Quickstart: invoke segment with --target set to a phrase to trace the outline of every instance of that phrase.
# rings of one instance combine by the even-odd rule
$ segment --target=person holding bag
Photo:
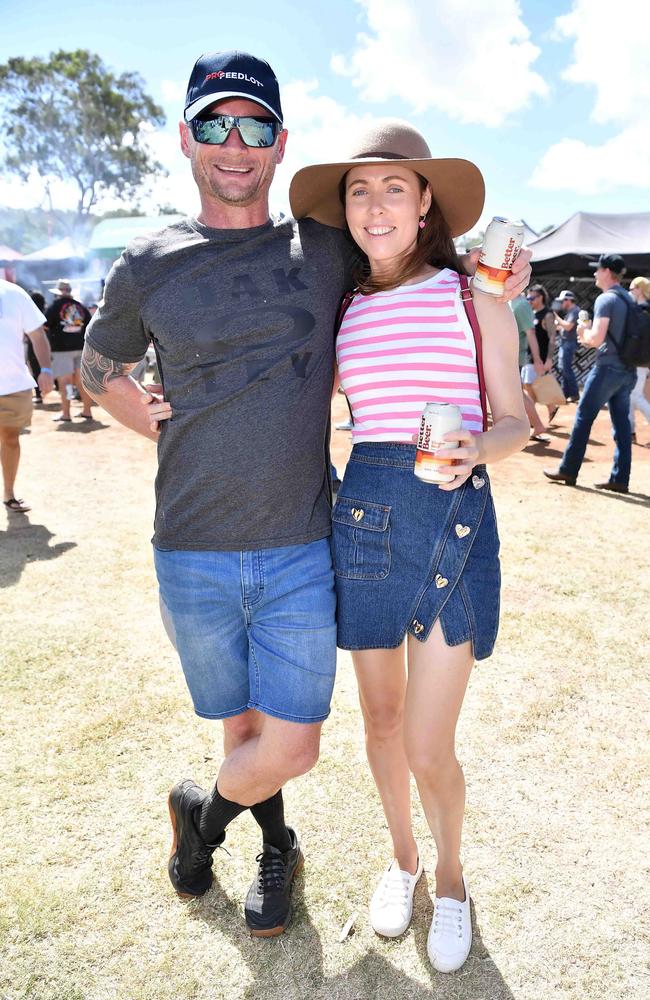
[[[336,346],[339,375],[353,412],[353,448],[334,509],[332,541],[338,604],[338,645],[352,651],[366,732],[367,754],[393,841],[393,858],[369,903],[372,927],[389,938],[401,935],[410,923],[414,888],[425,864],[411,830],[410,773],[415,776],[421,802],[437,848],[436,895],[427,951],[434,968],[445,973],[461,968],[471,948],[470,896],[459,857],[466,785],[455,752],[455,728],[474,661],[491,655],[498,628],[500,576],[497,528],[486,463],[502,460],[527,444],[529,432],[517,369],[518,339],[514,318],[504,299],[471,290],[452,240],[476,225],[484,204],[484,183],[477,166],[463,159],[434,159],[422,135],[405,121],[385,120],[373,124],[358,140],[352,156],[345,162],[307,166],[295,175],[289,192],[293,214],[347,230],[358,247],[357,290],[344,302]],[[462,428],[448,434],[437,454],[451,481],[438,485],[414,476],[415,438],[424,404],[431,401],[457,404],[462,413]],[[486,401],[490,403],[492,426],[487,430]]]
[[[535,284],[528,289],[527,298],[534,312],[534,332],[529,338],[527,362],[522,368],[521,373],[522,384],[534,407],[536,403],[547,406],[548,426],[552,423],[559,406],[564,404],[566,400],[560,386],[552,372],[553,358],[555,350],[556,330],[554,315],[548,306],[549,298],[548,293],[543,285]],[[545,441],[545,435],[533,435],[532,440]]]

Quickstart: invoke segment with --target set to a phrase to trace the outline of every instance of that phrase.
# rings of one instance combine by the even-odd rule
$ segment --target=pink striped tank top
[[[341,383],[351,406],[354,420],[353,443],[368,441],[410,442],[419,428],[422,411],[427,402],[448,402],[457,404],[461,409],[464,427],[476,434],[482,432],[483,424],[474,338],[460,298],[459,275],[446,268],[424,281],[369,295],[356,295],[345,315],[336,341],[336,353]]]

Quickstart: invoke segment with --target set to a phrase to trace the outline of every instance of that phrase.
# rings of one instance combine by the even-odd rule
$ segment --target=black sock
[[[280,789],[276,794],[264,801],[250,807],[250,811],[261,828],[264,842],[282,851],[288,851],[292,845],[292,839],[285,822],[282,790]]]
[[[228,824],[237,816],[248,808],[237,803],[226,799],[220,794],[216,784],[213,791],[204,801],[201,807],[197,811],[196,822],[202,838],[208,844],[215,844]]]

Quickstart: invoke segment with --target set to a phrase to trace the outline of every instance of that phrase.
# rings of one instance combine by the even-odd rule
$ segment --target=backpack
[[[619,357],[624,364],[630,367],[646,367],[650,365],[650,309],[641,306],[631,299],[629,295],[620,289],[612,288],[611,291],[624,302],[627,308],[627,313],[622,337],[620,343],[615,343]]]

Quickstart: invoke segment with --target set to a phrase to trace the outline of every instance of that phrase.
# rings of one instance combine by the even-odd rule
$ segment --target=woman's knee
[[[432,785],[440,784],[448,780],[449,776],[457,771],[459,767],[453,746],[424,744],[418,741],[407,740],[405,746],[409,769],[417,781]]]
[[[377,699],[372,701],[361,699],[361,705],[365,729],[367,738],[377,740],[386,740],[401,735],[402,731],[404,714],[403,709],[403,704],[387,699]]]

